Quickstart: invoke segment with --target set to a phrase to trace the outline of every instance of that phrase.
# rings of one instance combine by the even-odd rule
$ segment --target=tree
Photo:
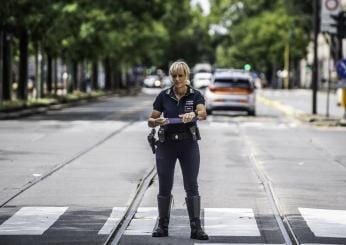
[[[244,64],[249,63],[257,70],[268,73],[276,72],[273,66],[283,69],[284,61],[284,55],[286,47],[290,46],[290,55],[291,59],[299,59],[305,56],[307,43],[310,39],[310,33],[306,31],[308,27],[309,19],[306,15],[298,15],[301,11],[295,11],[293,5],[287,5],[286,1],[279,0],[275,1],[265,1],[265,0],[254,2],[249,0],[245,1],[233,1],[228,7],[225,1],[219,0],[215,0],[214,3],[219,2],[219,6],[213,5],[211,19],[217,24],[222,26],[226,31],[223,36],[216,49],[217,64],[223,66],[242,68]],[[301,3],[299,6],[309,7],[305,0],[305,4]],[[216,34],[216,37],[221,36]]]

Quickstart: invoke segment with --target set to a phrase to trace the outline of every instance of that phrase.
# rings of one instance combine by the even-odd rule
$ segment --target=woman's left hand
[[[187,123],[191,122],[196,115],[196,113],[194,112],[188,112],[190,113],[186,113],[178,116],[181,118],[183,123]]]

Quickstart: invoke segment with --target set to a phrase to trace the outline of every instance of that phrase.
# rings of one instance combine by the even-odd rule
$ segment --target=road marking
[[[246,243],[248,244],[244,243],[208,243],[208,245],[285,245],[283,244],[272,244],[256,243],[257,244],[253,243]],[[201,245],[206,243],[194,243],[194,245]]]
[[[156,223],[158,212],[157,208],[149,207],[139,207],[134,217],[124,233],[126,235],[151,235],[151,234]]]
[[[345,238],[346,238],[346,210],[335,210],[319,209],[303,208],[299,208],[299,210],[302,215],[304,219],[315,236],[320,237]]]
[[[23,207],[7,220],[0,225],[0,235],[42,235],[69,207]]]
[[[254,214],[252,209],[244,208],[204,208],[204,226],[207,234],[211,236],[261,236],[255,219]]]
[[[101,235],[106,235],[110,234],[113,228],[118,225],[119,222],[125,213],[127,208],[125,207],[113,207],[112,211],[109,217],[106,222],[103,226],[99,231],[98,234]]]

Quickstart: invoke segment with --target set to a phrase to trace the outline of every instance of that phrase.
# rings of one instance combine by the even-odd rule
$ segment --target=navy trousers
[[[200,161],[200,156],[199,147],[197,141],[190,139],[183,139],[185,140],[171,141],[167,141],[163,143],[158,143],[156,154],[156,164],[159,181],[159,195],[163,196],[167,196],[171,195],[174,179],[174,173],[176,161],[178,159],[180,163],[181,168],[183,177],[184,187],[187,196],[199,196],[198,188],[198,184],[197,180],[198,176]]]

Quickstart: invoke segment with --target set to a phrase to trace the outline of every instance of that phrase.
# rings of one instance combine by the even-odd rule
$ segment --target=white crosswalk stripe
[[[205,229],[207,233],[211,236],[261,236],[255,219],[254,214],[252,209],[230,208],[204,208],[204,219]],[[125,232],[125,235],[151,235],[154,226],[156,222],[157,216],[157,208],[149,207],[143,207],[138,209],[138,211]]]
[[[263,243],[247,243],[249,244],[243,243],[208,243],[208,245],[267,245]],[[201,245],[206,243],[194,243],[194,245]],[[269,244],[272,245],[285,245],[283,244]]]
[[[204,221],[206,233],[212,236],[260,236],[260,232],[257,225],[254,214],[252,209],[236,208],[204,208]]]
[[[346,210],[333,210],[321,209],[303,208],[299,208],[299,210],[309,227],[316,237],[323,237],[342,238],[346,238]]]
[[[126,207],[114,207],[110,216],[107,220],[105,224],[103,226],[99,231],[98,234],[101,235],[106,235],[110,234],[113,228],[116,227],[125,213],[126,211]]]
[[[0,225],[0,235],[41,235],[66,211],[68,207],[23,207],[10,218]]]

